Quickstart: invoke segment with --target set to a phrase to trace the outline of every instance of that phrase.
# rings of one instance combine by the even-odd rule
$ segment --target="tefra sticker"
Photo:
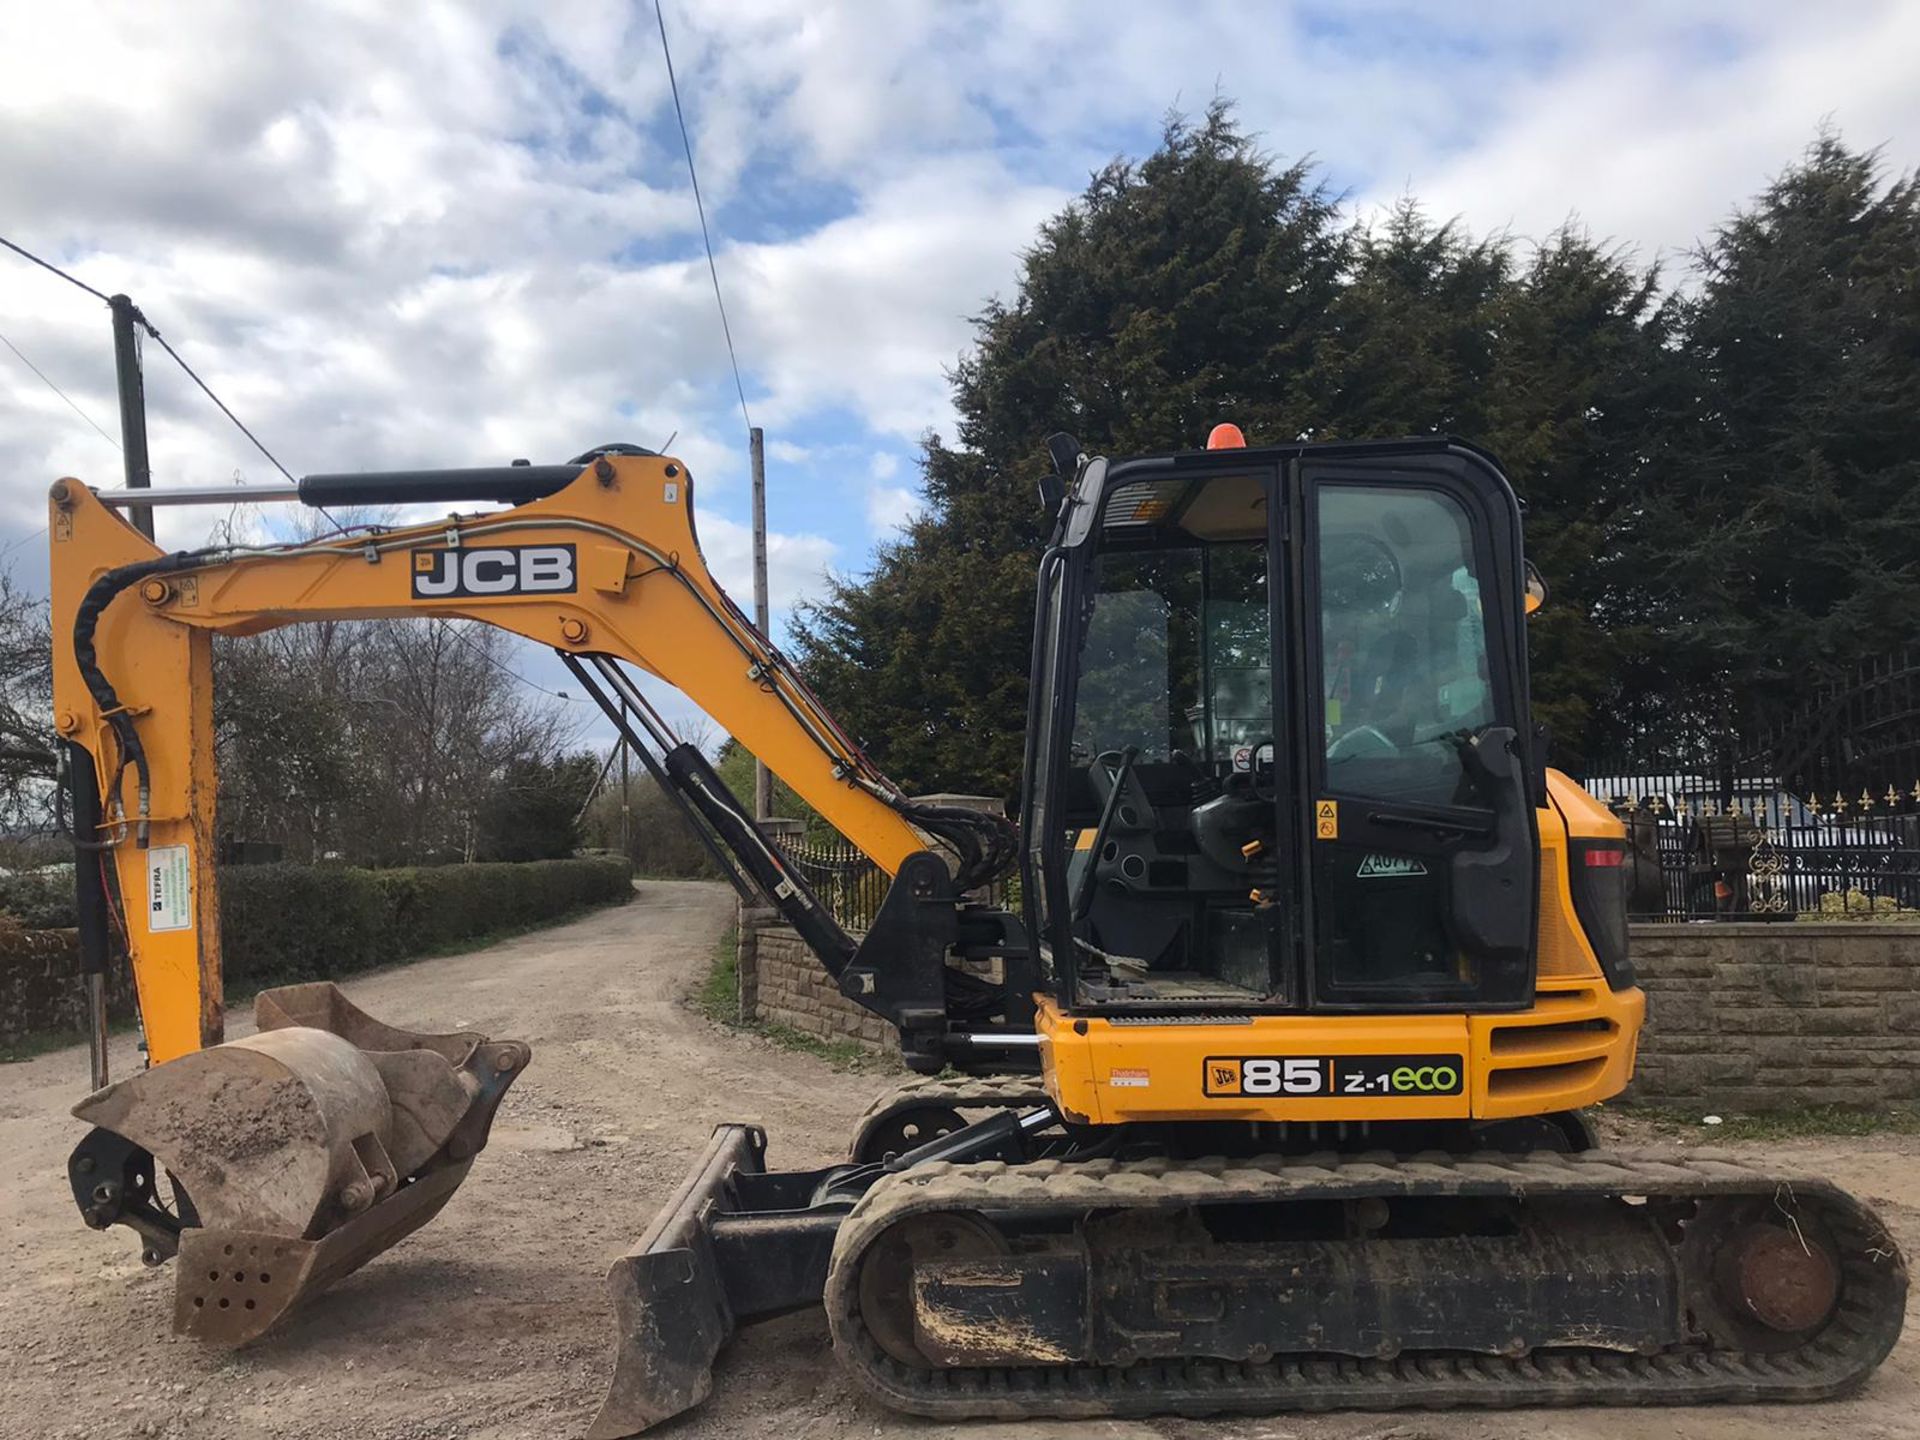
[[[1323,799],[1316,802],[1315,833],[1318,841],[1332,841],[1338,839],[1338,808],[1336,800]]]
[[[147,890],[148,930],[153,933],[190,929],[193,925],[190,848],[184,845],[151,848],[147,852]]]

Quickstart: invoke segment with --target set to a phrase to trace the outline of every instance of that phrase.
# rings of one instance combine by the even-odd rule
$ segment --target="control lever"
[[[1070,918],[1076,924],[1084,919],[1091,907],[1099,859],[1133,767],[1139,755],[1138,747],[1129,745],[1118,753],[1118,765],[1110,773],[1110,788],[1094,833],[1088,861],[1079,879],[1078,887],[1072,899]],[[1105,752],[1096,759],[1095,764],[1105,766],[1108,756],[1116,752]]]

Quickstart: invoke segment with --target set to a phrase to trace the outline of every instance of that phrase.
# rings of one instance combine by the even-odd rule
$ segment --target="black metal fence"
[[[890,876],[862,852],[836,834],[828,838],[779,837],[777,843],[782,855],[813,891],[839,923],[849,932],[862,932],[869,927],[890,883]]]
[[[1725,781],[1696,773],[1589,776],[1584,785],[1627,823],[1632,851],[1631,914],[1641,920],[1790,920],[1800,916],[1851,919],[1908,914],[1920,921],[1920,781],[1906,789],[1796,797],[1761,777]],[[869,928],[891,882],[887,873],[842,837],[778,837],[779,850],[844,928],[857,934]],[[988,899],[1007,904],[1003,881]]]
[[[1860,662],[1845,678],[1813,687],[1784,719],[1761,738],[1760,751],[1772,757],[1768,768],[1797,793],[1845,788],[1851,793],[1864,785],[1872,793],[1909,784],[1920,771],[1920,646],[1913,646]]]
[[[1911,912],[1920,920],[1920,781],[1908,788],[1799,797],[1762,778],[1717,779],[1695,774],[1588,776],[1585,786],[1626,821],[1633,852],[1631,910],[1637,919],[1789,920],[1800,916],[1854,919]]]
[[[868,930],[892,880],[890,876],[856,847],[835,833],[824,837],[775,835],[775,843],[786,862],[801,876],[842,927],[855,934]],[[990,905],[1018,907],[1018,898],[1015,879],[1009,875],[969,895]]]

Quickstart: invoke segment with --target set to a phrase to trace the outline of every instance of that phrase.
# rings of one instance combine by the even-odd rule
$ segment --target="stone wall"
[[[24,930],[0,927],[0,1047],[25,1039],[65,1033],[77,1041],[86,1038],[85,989],[78,973],[77,932],[72,929]],[[115,1021],[130,1018],[133,1012],[132,982],[125,965],[109,970],[109,1010]]]
[[[1667,1106],[1749,1112],[1817,1105],[1870,1106],[1920,1101],[1920,924],[1795,923],[1646,925],[1633,928],[1633,954],[1650,1011],[1628,1100]],[[740,953],[741,1013],[746,1018],[785,1025],[820,1038],[898,1050],[891,1027],[841,996],[801,940],[766,910],[743,912]]]
[[[1650,924],[1633,928],[1633,955],[1650,1011],[1630,1098],[1654,1103],[1750,1112],[1810,1105],[1871,1106],[1920,1100],[1920,925],[1874,923]]]
[[[843,997],[807,944],[770,909],[741,907],[738,958],[740,1013],[744,1019],[783,1026],[829,1042],[853,1041],[883,1052],[898,1054],[897,1034],[885,1021]]]

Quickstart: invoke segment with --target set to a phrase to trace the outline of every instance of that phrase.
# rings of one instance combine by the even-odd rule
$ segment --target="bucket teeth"
[[[314,1293],[432,1219],[464,1178],[506,1090],[531,1057],[527,1045],[469,1033],[423,1034],[391,1027],[365,1014],[329,982],[262,991],[255,1002],[259,1034],[190,1054],[94,1093],[73,1113],[151,1156],[191,1203],[181,1213],[175,1330],[233,1346],[253,1339]],[[152,1243],[154,1211],[104,1215],[98,1202],[85,1214],[89,1224],[132,1223]]]
[[[181,1236],[176,1283],[173,1329],[219,1347],[237,1347],[251,1342],[316,1293],[430,1221],[445,1204],[470,1169],[470,1161],[438,1168],[319,1240],[290,1239],[272,1233],[232,1229],[189,1229]]]

